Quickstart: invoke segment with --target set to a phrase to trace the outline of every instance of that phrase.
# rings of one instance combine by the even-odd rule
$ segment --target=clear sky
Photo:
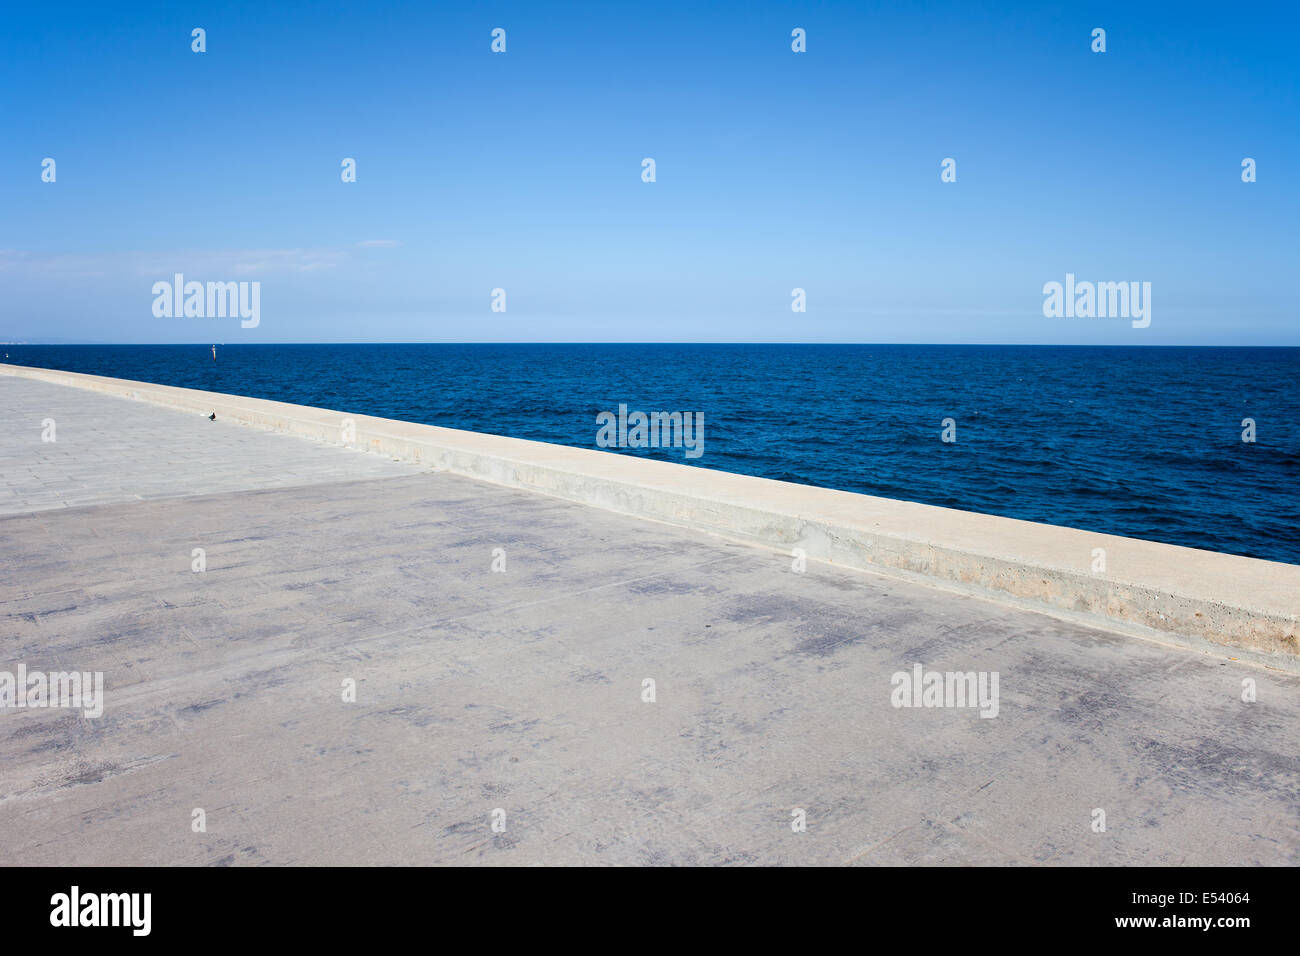
[[[714,341],[1197,344],[1300,344],[1300,16],[1296,4],[1092,3],[531,3],[5,3],[0,14],[0,340],[126,342],[541,341]],[[180,272],[189,280],[261,282],[260,326],[242,330],[237,319],[154,317],[152,284]],[[1151,282],[1152,325],[1139,330],[1123,319],[1044,318],[1044,282],[1078,280]],[[955,158],[957,182],[940,182],[941,160]],[[807,53],[791,52],[793,28],[807,30]],[[1256,160],[1258,182],[1242,183],[1242,158]],[[357,182],[340,181],[343,158],[357,160]],[[206,29],[206,53],[191,52],[192,28]],[[806,289],[807,312],[791,312],[793,288]],[[492,289],[506,289],[506,312],[490,311]],[[1106,29],[1106,53],[1091,52],[1093,28]],[[495,27],[506,29],[506,53],[489,49]],[[656,183],[642,182],[642,158],[656,160]],[[56,182],[41,182],[43,158],[56,160]]]

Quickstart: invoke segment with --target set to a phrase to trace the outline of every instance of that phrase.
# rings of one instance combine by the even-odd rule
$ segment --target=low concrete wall
[[[1298,566],[734,474],[673,463],[210,392],[50,370],[0,365],[0,372],[145,401],[183,411],[337,444],[344,444],[519,489],[543,493],[608,510],[708,532],[785,552],[801,547],[810,560],[907,577],[1106,627],[1300,672],[1300,570]],[[1106,572],[1091,571],[1096,548],[1105,549]]]

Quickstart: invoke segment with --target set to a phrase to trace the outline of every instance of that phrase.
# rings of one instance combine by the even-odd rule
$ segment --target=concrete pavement
[[[1300,677],[1071,623],[982,598],[811,561],[797,574],[787,555],[373,455],[42,382],[0,377],[0,669],[103,671],[107,691],[101,718],[57,709],[0,709],[0,848],[12,862],[187,864],[1290,864],[1300,863]],[[999,674],[997,717],[966,707],[893,707],[893,673],[925,670]],[[44,418],[57,420],[56,446],[40,441]],[[194,548],[203,548],[207,570],[192,571]]]

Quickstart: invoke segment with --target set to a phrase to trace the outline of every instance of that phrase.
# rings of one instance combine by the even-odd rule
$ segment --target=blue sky
[[[1199,344],[1300,344],[1300,313],[1295,292],[1300,214],[1300,15],[1286,4],[996,3],[377,3],[5,5],[0,24],[0,340],[126,342],[503,341],[707,341]],[[1152,325],[1142,330],[1121,319],[1044,318],[1042,285],[1070,272],[1082,280],[1151,282]],[[261,324],[252,330],[228,318],[155,318],[151,286],[179,271],[191,280],[261,282]],[[357,183],[340,182],[342,158],[357,159]],[[507,53],[490,52],[492,28],[507,30]],[[1092,28],[1107,29],[1107,53],[1090,51]],[[207,30],[207,53],[191,52],[191,28]],[[806,29],[808,53],[790,51],[792,28]],[[1242,158],[1257,160],[1258,182],[1241,182]],[[792,288],[806,289],[807,313],[790,311]],[[944,157],[957,160],[957,182],[939,181]],[[490,311],[492,289],[506,289],[507,312]],[[642,158],[655,158],[657,182],[641,182]],[[42,158],[56,159],[57,181],[41,182]]]

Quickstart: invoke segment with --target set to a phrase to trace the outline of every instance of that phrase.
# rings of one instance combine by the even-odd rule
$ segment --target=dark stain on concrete
[[[179,711],[180,715],[191,716],[196,715],[226,702],[225,699],[215,699],[188,705]]]

